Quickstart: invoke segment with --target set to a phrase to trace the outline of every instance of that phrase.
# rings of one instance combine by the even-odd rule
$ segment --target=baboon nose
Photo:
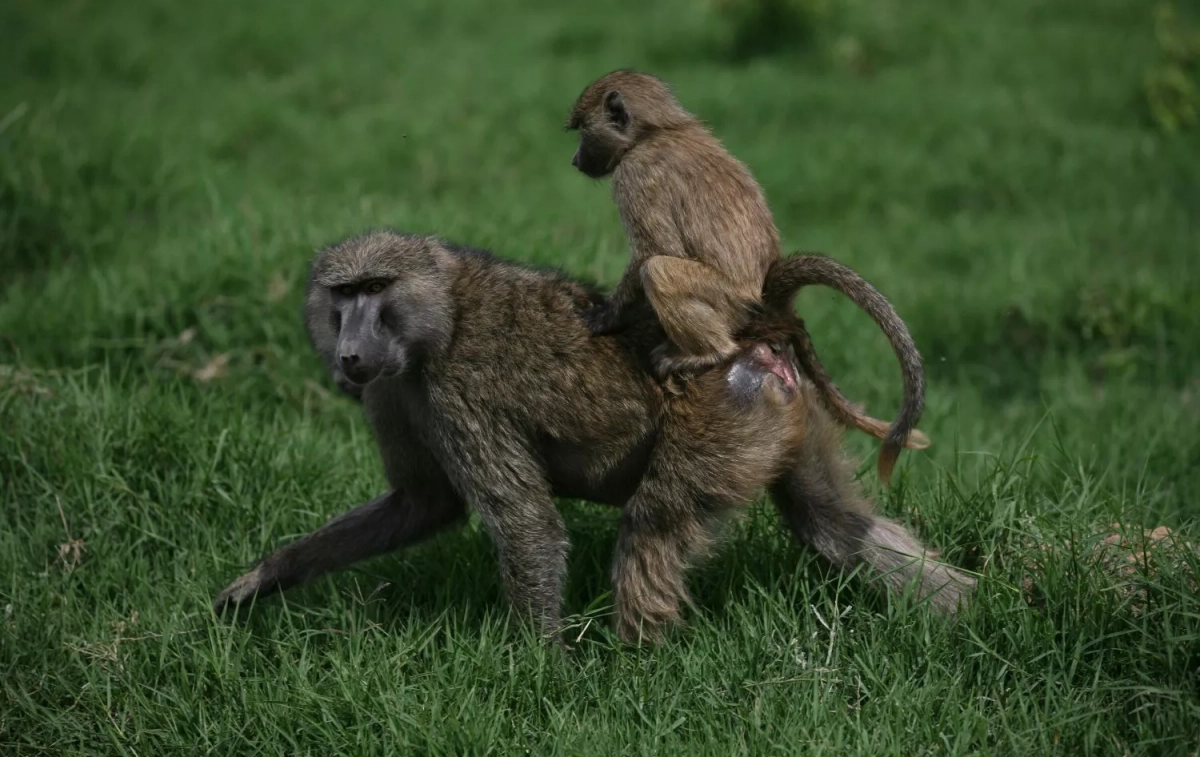
[[[345,368],[351,368],[357,365],[360,359],[358,354],[353,352],[343,353],[340,356],[340,361],[344,369]]]

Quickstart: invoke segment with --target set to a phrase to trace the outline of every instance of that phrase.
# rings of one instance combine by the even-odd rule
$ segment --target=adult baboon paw
[[[617,619],[616,632],[619,641],[624,644],[636,646],[655,646],[661,644],[669,631],[682,626],[682,619],[675,613],[656,618],[645,617]]]
[[[213,604],[213,611],[219,614],[231,607],[235,607],[259,593],[267,593],[271,583],[265,573],[264,567],[260,566],[238,578],[219,594]]]

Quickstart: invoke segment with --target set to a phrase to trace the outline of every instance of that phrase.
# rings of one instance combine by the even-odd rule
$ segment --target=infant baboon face
[[[631,116],[620,93],[614,90],[607,93],[598,104],[572,122],[572,128],[577,129],[580,135],[579,145],[572,159],[572,165],[588,177],[598,179],[607,176],[613,172],[630,146]]]

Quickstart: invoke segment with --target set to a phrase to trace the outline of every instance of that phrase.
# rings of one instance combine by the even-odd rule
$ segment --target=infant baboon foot
[[[651,354],[652,365],[657,379],[664,380],[673,376],[690,376],[712,367],[732,357],[736,352],[736,346],[731,345],[727,350],[699,355],[681,354],[669,343],[663,343],[654,348]]]

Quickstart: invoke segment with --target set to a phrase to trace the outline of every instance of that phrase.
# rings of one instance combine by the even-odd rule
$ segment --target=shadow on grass
[[[5,283],[52,268],[82,264],[95,264],[117,250],[133,231],[156,226],[165,177],[155,167],[162,163],[153,151],[134,144],[98,147],[83,155],[70,154],[65,146],[53,144],[50,136],[33,137],[31,133],[46,127],[43,123],[21,128],[12,127],[0,152],[0,269],[5,270]]]
[[[1068,288],[1059,301],[1033,314],[1013,305],[1001,311],[961,311],[952,322],[945,319],[920,325],[923,352],[926,356],[929,381],[952,383],[966,377],[989,398],[998,401],[1035,399],[1041,391],[1043,375],[1049,360],[1079,360],[1091,380],[1099,384],[1112,377],[1182,387],[1194,379],[1198,361],[1190,337],[1200,324],[1183,291],[1134,282],[1107,288]]]

